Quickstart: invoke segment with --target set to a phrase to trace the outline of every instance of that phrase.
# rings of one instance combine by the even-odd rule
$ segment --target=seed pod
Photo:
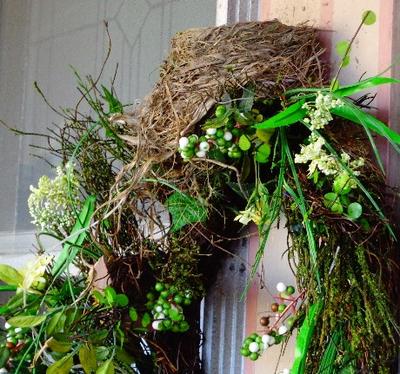
[[[265,316],[262,316],[260,319],[260,325],[265,327],[269,325],[270,321],[269,317]]]
[[[273,312],[277,312],[279,307],[279,304],[278,303],[275,303],[271,304],[271,311]]]

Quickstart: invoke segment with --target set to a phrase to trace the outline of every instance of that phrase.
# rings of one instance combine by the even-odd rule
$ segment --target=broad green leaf
[[[72,348],[72,344],[68,342],[60,341],[53,338],[52,337],[49,341],[48,339],[47,345],[52,351],[62,353],[66,353],[70,352],[71,348]]]
[[[352,202],[348,207],[347,214],[348,212],[348,217],[353,220],[355,220],[359,218],[362,214],[363,211],[362,206],[362,205],[357,202]]]
[[[340,330],[335,330],[331,337],[329,342],[325,350],[319,365],[318,372],[317,374],[335,374],[336,370],[334,366],[335,360],[336,360],[339,347],[338,346],[342,334]]]
[[[10,298],[6,304],[0,307],[0,315],[3,315],[15,310],[20,307],[23,303],[23,294],[22,292],[16,294]],[[28,297],[33,297],[38,296],[29,293]]]
[[[324,195],[324,206],[331,210],[334,213],[338,214],[342,214],[343,212],[343,207],[340,201],[339,195],[333,192],[331,192]]]
[[[71,369],[72,369],[73,363],[73,358],[71,355],[67,355],[54,363],[49,367],[47,368],[46,373],[47,374],[69,374]]]
[[[382,122],[375,117],[363,111],[355,106],[351,106],[351,104],[345,103],[344,105],[335,108],[330,111],[334,114],[341,117],[351,121],[358,124],[363,125],[379,135],[383,136],[390,141],[396,144],[400,144],[400,134],[399,134],[391,129]]]
[[[307,110],[303,108],[305,101],[301,100],[293,104],[287,107],[287,108],[275,115],[262,122],[255,125],[254,128],[259,129],[276,128],[290,125],[298,122],[304,118],[307,114]]]
[[[100,344],[104,342],[104,341],[107,337],[109,333],[108,330],[104,329],[101,329],[89,335],[89,339],[92,343],[96,344]]]
[[[317,321],[319,315],[322,309],[323,305],[323,301],[319,301],[311,305],[302,324],[300,328],[296,339],[295,352],[295,357],[293,365],[291,370],[291,374],[305,374],[305,365],[308,351],[312,338]]]
[[[95,209],[95,204],[96,196],[89,196],[85,201],[81,211],[75,224],[68,239],[68,242],[64,244],[63,249],[56,260],[52,270],[52,275],[56,277],[62,273],[69,265],[74,259],[79,251],[79,248],[83,243],[87,235],[86,231],[89,227],[91,219]]]
[[[66,311],[66,317],[65,326],[67,330],[71,327],[72,324],[80,318],[81,318],[82,314],[82,312],[80,309],[76,308],[71,308]]]
[[[79,359],[82,366],[86,374],[90,374],[96,371],[97,367],[96,352],[92,345],[88,344],[84,344],[79,350]]]
[[[371,25],[375,23],[377,18],[375,12],[374,12],[371,10],[367,10],[363,12],[362,17],[363,24],[367,25]]]
[[[14,268],[8,265],[4,264],[0,264],[0,280],[9,285],[13,285],[17,286],[23,283],[23,275],[20,273]]]
[[[95,298],[96,302],[100,304],[104,304],[106,302],[106,298],[105,297],[101,292],[97,290],[93,290],[92,292],[92,296]]]
[[[129,304],[129,300],[127,296],[124,294],[118,294],[116,297],[116,304],[120,307],[125,307]]]
[[[38,325],[45,321],[47,317],[47,315],[30,316],[22,315],[21,316],[17,316],[13,317],[6,321],[12,326],[15,327],[26,328],[30,328]]]
[[[104,290],[104,294],[107,300],[108,304],[113,305],[115,302],[117,297],[117,293],[116,293],[115,289],[110,286],[107,286]]]
[[[335,96],[340,97],[349,96],[360,92],[366,90],[374,88],[381,85],[387,84],[391,84],[400,83],[400,80],[388,77],[375,76],[351,85],[343,86],[333,91]]]
[[[130,355],[126,350],[119,347],[116,347],[116,356],[118,360],[130,366],[135,361],[133,356]]]
[[[57,333],[62,332],[64,331],[64,327],[66,319],[66,315],[64,311],[60,311],[60,312],[55,313],[50,319],[47,325],[46,330],[47,335],[50,336],[54,333],[57,332]]]
[[[132,321],[135,322],[138,320],[138,314],[135,308],[134,307],[130,307],[129,310],[129,316]]]
[[[198,222],[204,222],[207,217],[207,210],[205,206],[198,200],[182,192],[175,192],[166,199],[166,205],[172,217],[172,226],[171,231],[176,232],[186,225]]]
[[[339,57],[344,58],[348,49],[350,45],[350,42],[346,40],[342,40],[342,41],[337,42],[335,46],[335,49]],[[350,53],[350,50],[349,51]]]
[[[239,139],[239,143],[238,144],[240,149],[244,151],[246,151],[250,149],[251,145],[251,143],[249,139],[246,135],[241,135]]]
[[[146,312],[145,314],[144,312],[141,323],[144,328],[146,328],[151,322],[151,318],[150,314]]]
[[[114,369],[114,365],[112,359],[110,359],[106,361],[97,369],[96,374],[114,374],[115,370]]]

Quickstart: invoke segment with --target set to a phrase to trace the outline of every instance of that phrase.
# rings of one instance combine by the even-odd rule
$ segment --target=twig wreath
[[[382,163],[374,141],[375,134],[385,138],[398,150],[400,136],[366,111],[371,100],[370,94],[353,101],[350,96],[382,84],[399,83],[394,79],[376,76],[348,86],[339,86],[338,73],[330,87],[326,86],[326,66],[321,61],[322,50],[315,30],[306,26],[290,27],[273,20],[186,31],[173,38],[171,54],[161,68],[161,77],[152,93],[136,111],[127,113],[114,92],[90,77],[82,78],[76,73],[81,99],[75,108],[58,111],[65,123],[46,134],[49,152],[62,158],[54,179],[44,176],[31,191],[28,208],[39,231],[37,260],[20,270],[0,264],[1,290],[16,291],[7,304],[0,307],[0,313],[7,321],[1,338],[0,359],[1,373],[201,373],[198,303],[212,284],[222,252],[228,252],[229,242],[245,234],[241,229],[251,222],[257,225],[260,242],[255,262],[249,270],[249,284],[257,272],[271,228],[284,211],[290,238],[288,252],[296,275],[297,287],[278,282],[276,300],[269,313],[260,319],[260,330],[244,340],[240,354],[254,361],[272,344],[283,344],[298,327],[295,358],[290,373],[388,373],[395,357],[398,338],[397,310],[391,301],[396,293],[397,256],[395,231],[384,207],[387,191]],[[61,241],[63,250],[55,259],[46,253],[39,239],[46,234]],[[351,42],[342,46],[342,67],[348,63]],[[82,103],[90,104],[93,113],[84,114],[79,110]],[[364,13],[363,24],[373,23],[374,13]],[[371,161],[371,149],[377,161]]]

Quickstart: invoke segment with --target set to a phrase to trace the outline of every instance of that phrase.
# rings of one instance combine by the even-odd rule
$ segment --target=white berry
[[[288,369],[286,368],[282,370],[281,373],[282,374],[290,374],[290,369]]]
[[[199,146],[200,151],[204,151],[205,152],[209,150],[210,148],[210,146],[208,142],[204,141],[200,143]]]
[[[279,292],[285,292],[287,288],[285,284],[283,282],[279,282],[276,286],[276,288],[278,291]]]
[[[273,345],[275,342],[275,338],[273,336],[266,334],[262,336],[262,340],[264,344],[269,345]]]
[[[0,369],[0,374],[8,374],[8,373],[7,369],[3,368]]]
[[[18,328],[20,327],[16,328],[15,329],[15,333],[17,334],[21,332],[22,330],[22,328]]]
[[[159,331],[157,330],[161,330],[161,327],[162,321],[156,320],[158,321],[153,321],[152,323],[152,327],[153,329]]]
[[[196,156],[200,158],[202,158],[206,157],[206,152],[202,150],[201,150],[197,152],[196,151]]]
[[[283,326],[280,326],[278,331],[279,335],[283,335],[287,333],[288,329],[285,325],[281,325]]]
[[[249,351],[253,353],[258,352],[260,348],[258,343],[257,342],[253,342],[249,344]]]
[[[181,149],[185,149],[188,145],[189,143],[189,139],[186,137],[181,137],[179,140],[179,145]]]
[[[227,141],[231,141],[233,137],[232,133],[228,131],[224,133],[224,139]]]
[[[211,136],[216,134],[217,130],[216,128],[210,128],[206,130],[207,135],[210,135]]]
[[[4,324],[6,330],[7,330],[12,326],[10,324],[6,322],[5,325]]]
[[[155,311],[158,313],[162,312],[163,309],[162,306],[159,305],[155,307]]]

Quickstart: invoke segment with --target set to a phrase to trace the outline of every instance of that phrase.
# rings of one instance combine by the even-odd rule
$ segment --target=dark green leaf
[[[129,309],[129,313],[130,319],[134,322],[136,322],[138,319],[138,315],[136,309],[134,307],[130,307]]]
[[[96,359],[99,361],[103,361],[107,359],[108,356],[109,358],[110,352],[109,348],[108,348],[104,346],[99,346],[95,348],[96,354]]]
[[[259,129],[276,128],[290,125],[298,122],[302,120],[307,114],[307,110],[302,108],[305,101],[301,100],[289,106],[285,109],[277,114],[260,123],[259,123],[252,127]]]
[[[264,143],[259,147],[257,149],[255,158],[257,162],[261,163],[265,163],[268,161],[270,153],[271,153],[271,146],[268,144]]]
[[[130,366],[135,361],[133,356],[130,355],[126,350],[119,347],[116,347],[116,356],[118,360]]]
[[[17,286],[23,283],[23,276],[14,268],[8,265],[4,264],[0,264],[0,281],[2,281],[7,284]]]
[[[348,217],[353,220],[355,220],[359,218],[362,214],[363,209],[362,208],[361,204],[357,203],[359,202],[354,202],[349,205],[347,210],[348,214]]]
[[[375,76],[351,85],[343,86],[333,91],[336,97],[340,97],[349,96],[360,92],[366,90],[374,88],[381,85],[388,84],[400,83],[400,80],[392,78],[386,77]]]
[[[104,329],[101,329],[89,335],[89,340],[94,344],[102,344],[105,340],[109,334],[108,330]]]
[[[392,130],[388,127],[382,122],[373,116],[369,114],[354,106],[354,107],[346,103],[343,106],[337,107],[332,110],[332,113],[336,115],[349,120],[360,125],[364,125],[376,133],[384,137],[390,141],[396,144],[400,144],[400,134]]]
[[[90,374],[94,372],[97,368],[96,352],[92,345],[88,344],[84,344],[79,350],[79,359],[82,366],[86,374]]]
[[[5,367],[10,355],[10,351],[5,345],[1,347],[0,348],[0,368],[1,368]]]
[[[249,139],[246,135],[241,135],[239,139],[239,143],[238,144],[240,149],[244,151],[246,151],[250,149],[251,145],[251,143]]]
[[[198,222],[202,222],[206,220],[207,216],[207,210],[205,206],[198,200],[182,192],[175,192],[166,199],[166,205],[172,217],[172,232],[176,232],[186,225]]]
[[[45,315],[31,316],[22,315],[18,316],[15,316],[6,321],[12,326],[14,327],[27,328],[28,328],[36,326],[40,324],[44,321],[46,320],[47,316]]]
[[[128,297],[124,294],[118,294],[116,297],[116,304],[120,307],[126,307],[129,303],[129,301]]]
[[[112,359],[110,359],[106,361],[97,369],[96,374],[114,374],[114,365]]]
[[[63,249],[59,255],[52,269],[52,275],[56,277],[62,273],[69,265],[75,258],[79,250],[79,248],[83,243],[86,238],[87,234],[86,232],[89,227],[93,213],[94,214],[96,197],[94,196],[89,196],[85,201],[81,211],[68,239],[68,243],[64,244]]]
[[[17,287],[18,286],[12,285],[0,285],[0,292],[3,291],[16,291]]]
[[[310,306],[310,307],[303,323],[299,330],[296,340],[295,351],[295,357],[293,365],[291,370],[291,374],[305,374],[305,365],[308,351],[312,338],[319,314],[322,309],[323,305],[323,301],[319,301]]]
[[[9,299],[9,301],[4,305],[0,307],[0,315],[7,314],[21,306],[23,303],[23,293],[18,293]],[[31,297],[33,297],[33,295],[28,295]]]

